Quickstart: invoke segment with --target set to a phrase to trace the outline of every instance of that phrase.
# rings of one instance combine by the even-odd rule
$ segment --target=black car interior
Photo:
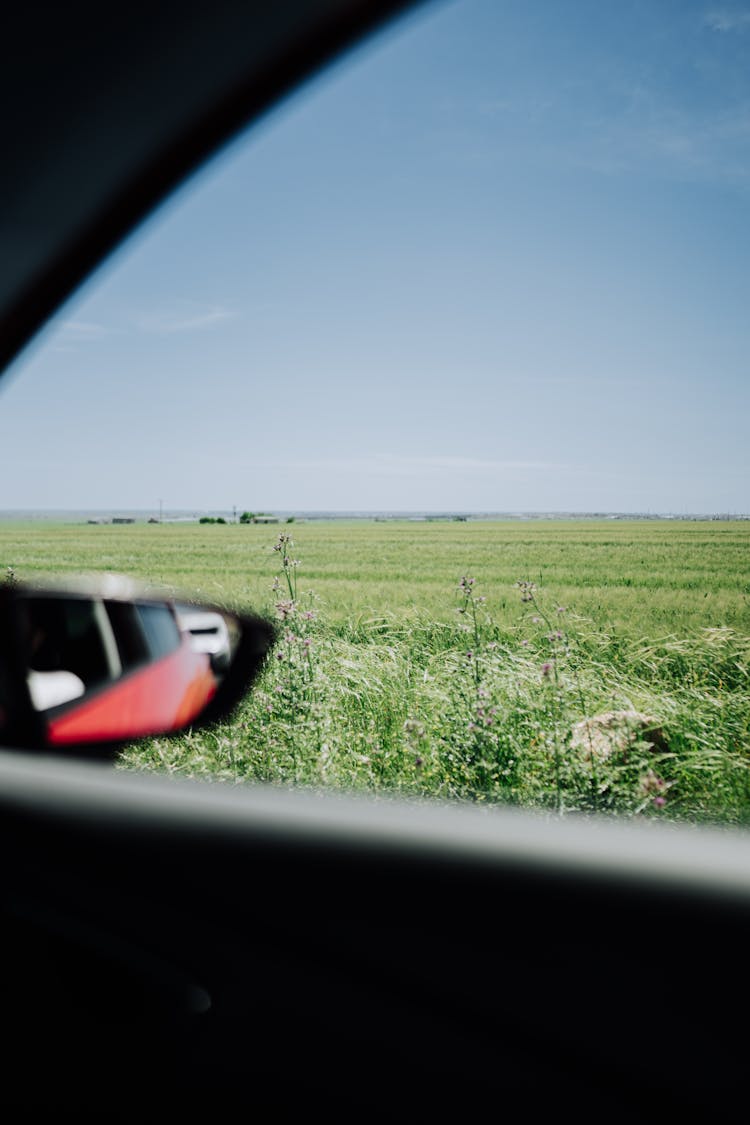
[[[29,667],[39,672],[67,670],[80,677],[87,690],[110,679],[112,674],[94,601],[81,598],[63,600],[58,598],[29,596],[21,603],[26,607],[30,642]]]

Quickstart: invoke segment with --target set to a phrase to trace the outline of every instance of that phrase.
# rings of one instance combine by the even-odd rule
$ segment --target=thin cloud
[[[103,338],[107,333],[105,327],[98,323],[74,320],[63,321],[60,327],[60,340],[65,343],[84,342],[90,342]]]
[[[750,101],[696,119],[686,112],[656,107],[641,121],[625,118],[605,124],[593,122],[587,141],[569,145],[566,150],[554,150],[560,163],[609,175],[645,170],[651,175],[660,175],[683,180],[705,180],[746,185],[750,180]]]
[[[255,462],[244,467],[259,469],[279,469],[307,471],[322,471],[373,476],[419,476],[429,473],[469,474],[474,473],[499,473],[523,471],[559,471],[565,467],[545,461],[527,460],[501,460],[461,457],[446,455],[418,456],[377,455],[372,457],[271,461]]]
[[[750,28],[750,11],[718,9],[709,11],[704,18],[704,23],[710,30],[721,33],[742,32]]]
[[[137,324],[141,330],[158,334],[177,334],[212,328],[233,318],[234,314],[224,306],[214,305],[187,314],[183,313],[166,313],[141,319]]]
[[[49,350],[56,354],[66,354],[75,353],[83,346],[89,345],[103,339],[109,334],[104,325],[98,323],[78,320],[67,320],[58,324],[54,338],[50,340]]]

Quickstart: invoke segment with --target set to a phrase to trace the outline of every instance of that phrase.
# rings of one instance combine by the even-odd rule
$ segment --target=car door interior
[[[140,776],[112,765],[11,748],[0,750],[0,797],[3,1061],[0,1100],[12,1122],[64,1116],[102,1121],[177,1120],[202,1113],[214,1120],[357,1120],[362,1117],[539,1120],[564,1114],[578,1121],[746,1120],[746,954],[750,943],[750,843],[744,833],[537,816],[526,813]],[[2,124],[0,338],[6,365],[105,254],[209,153],[324,62],[407,4],[358,0],[133,4],[110,11],[76,0],[71,5],[21,4],[5,11],[0,74],[8,112]],[[16,673],[0,666],[0,700],[12,706]]]
[[[497,818],[473,809],[404,806],[397,802],[231,788],[109,772],[107,768],[4,754],[0,829],[8,862],[4,883],[6,1095],[50,1109],[65,1103],[118,1120],[198,1107],[344,1119],[366,1113],[475,1112],[486,1103],[535,1117],[570,1106],[580,1120],[648,1121],[685,1112],[707,1120],[738,1120],[744,1085],[744,1036],[729,1011],[742,1012],[748,916],[747,846],[721,834],[643,832],[618,824],[553,823],[507,810]]]

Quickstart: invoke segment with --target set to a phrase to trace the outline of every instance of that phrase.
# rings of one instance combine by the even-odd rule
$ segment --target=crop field
[[[545,809],[750,824],[750,521],[625,520],[468,522],[330,520],[266,525],[135,524],[126,526],[10,522],[0,525],[0,565],[24,581],[43,575],[111,570],[272,617],[280,639],[259,681],[231,721],[213,729],[146,741],[126,748],[117,764],[122,768],[288,785],[376,791],[442,800],[462,799]]]

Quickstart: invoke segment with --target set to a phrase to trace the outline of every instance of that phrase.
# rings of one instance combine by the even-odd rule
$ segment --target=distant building
[[[132,524],[136,523],[135,518],[129,517],[113,517],[112,522],[114,524]]]
[[[252,522],[262,524],[275,524],[279,523],[279,518],[274,516],[264,515],[258,515],[253,518]]]

